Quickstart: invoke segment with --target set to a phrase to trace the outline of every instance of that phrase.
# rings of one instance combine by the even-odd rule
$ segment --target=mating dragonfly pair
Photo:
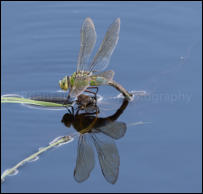
[[[118,18],[110,25],[108,29],[101,45],[91,63],[89,61],[91,54],[96,42],[96,33],[94,24],[91,18],[87,17],[84,21],[82,25],[80,37],[81,39],[80,46],[80,50],[77,63],[77,67],[76,71],[70,76],[66,76],[61,80],[59,82],[60,88],[63,90],[69,90],[68,99],[69,100],[79,96],[81,94],[86,91],[92,93],[96,95],[98,90],[98,86],[104,85],[108,85],[112,86],[121,92],[127,100],[132,100],[132,95],[119,84],[113,80],[114,74],[113,70],[102,72],[108,65],[110,61],[111,56],[117,44],[119,38],[120,24],[120,19]],[[90,91],[91,88],[96,88],[96,92]]]

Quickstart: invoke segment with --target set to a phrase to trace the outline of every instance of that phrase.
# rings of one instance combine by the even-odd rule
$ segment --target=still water
[[[17,94],[21,92],[46,91],[59,91],[58,80],[67,74],[71,74],[75,71],[80,42],[80,28],[83,21],[88,16],[92,18],[95,24],[97,35],[96,49],[99,47],[106,30],[116,17],[120,17],[121,21],[120,39],[111,59],[108,69],[113,69],[115,73],[115,80],[122,84],[128,91],[145,90],[149,95],[135,98],[126,108],[117,121],[125,124],[127,128],[123,137],[114,141],[120,158],[120,162],[118,178],[115,184],[109,184],[103,176],[95,149],[95,166],[87,180],[81,183],[76,182],[73,175],[77,157],[77,138],[72,142],[47,152],[41,156],[36,162],[29,163],[21,168],[16,176],[8,177],[2,185],[2,192],[143,192],[200,192],[202,179],[202,137],[201,125],[202,89],[201,81],[202,77],[202,25],[202,6],[200,2],[1,2],[2,19],[1,52],[1,94]],[[1,111],[1,172],[37,151],[39,147],[45,146],[56,137],[76,133],[73,127],[67,128],[61,121],[67,110],[49,110],[29,108],[18,104],[1,104]],[[99,88],[99,93],[103,99],[99,105],[101,109],[100,116],[104,118],[115,113],[122,104],[122,98],[117,97],[118,93],[115,89],[107,86]],[[139,125],[133,125],[141,120],[145,124]]]

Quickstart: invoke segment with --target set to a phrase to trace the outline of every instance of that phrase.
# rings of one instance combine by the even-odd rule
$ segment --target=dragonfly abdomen
[[[125,88],[115,81],[113,80],[112,80],[108,82],[108,85],[112,86],[123,94],[126,99],[130,101],[133,99],[133,95],[128,92]]]
[[[99,77],[94,76],[90,77],[92,78],[90,82],[90,86],[97,86],[104,85],[108,84],[108,80],[103,77]]]

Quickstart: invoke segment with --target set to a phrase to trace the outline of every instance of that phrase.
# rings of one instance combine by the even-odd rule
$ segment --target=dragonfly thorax
[[[67,90],[73,86],[74,84],[75,79],[79,77],[90,76],[92,75],[92,72],[84,71],[78,71],[80,72],[75,72],[70,76],[66,76],[61,80],[59,81],[59,85],[62,90]]]

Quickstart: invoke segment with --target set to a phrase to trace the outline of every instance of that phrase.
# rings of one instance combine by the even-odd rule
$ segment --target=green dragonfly
[[[92,61],[93,62],[89,62],[90,56],[95,45],[96,41],[96,33],[94,24],[91,18],[87,17],[84,21],[82,25],[80,37],[81,40],[80,45],[80,50],[77,63],[77,67],[76,71],[70,76],[66,76],[61,80],[59,82],[60,88],[63,90],[69,90],[68,98],[74,98],[78,96],[85,91],[90,88],[94,88],[99,89],[96,87],[103,85],[108,85],[112,86],[118,90],[124,95],[127,100],[132,100],[132,95],[119,84],[113,80],[114,72],[111,70],[103,72],[103,71],[108,65],[112,54],[117,44],[119,38],[120,24],[120,18],[117,18],[109,27],[101,44],[101,45]]]

